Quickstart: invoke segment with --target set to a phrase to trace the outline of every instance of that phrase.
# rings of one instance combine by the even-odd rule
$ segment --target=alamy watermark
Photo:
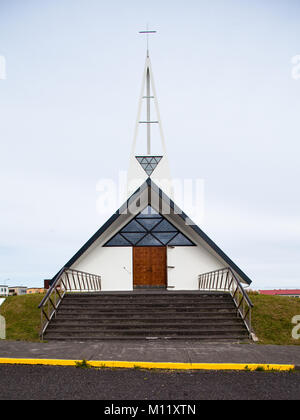
[[[295,315],[292,320],[292,324],[296,324],[292,331],[292,338],[296,340],[300,339],[300,315]]]
[[[120,214],[131,214],[135,215],[141,212],[149,204],[149,194],[151,194],[150,200],[152,207],[158,209],[161,214],[167,215],[172,213],[177,214],[183,214],[182,208],[186,211],[191,219],[185,218],[186,224],[191,225],[195,223],[200,224],[204,218],[204,179],[188,179],[160,180],[159,187],[150,180],[148,181],[152,188],[146,192],[145,182],[141,179],[132,180],[129,186],[127,183],[127,173],[124,171],[120,171],[117,181],[110,179],[102,179],[98,181],[96,188],[98,193],[97,204],[97,213],[103,215],[110,215],[120,208]],[[125,206],[120,207],[127,200]]]
[[[291,75],[293,79],[297,81],[300,80],[300,55],[295,55],[291,60],[292,66],[293,64]]]
[[[0,315],[0,340],[5,340],[6,338],[6,322],[4,317]]]
[[[6,80],[6,60],[4,56],[0,55],[0,80]]]

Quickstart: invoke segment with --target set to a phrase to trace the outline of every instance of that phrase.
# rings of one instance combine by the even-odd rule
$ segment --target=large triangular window
[[[121,247],[136,246],[140,247],[161,246],[195,246],[195,244],[189,239],[172,224],[150,206],[148,206],[144,211],[139,214],[124,227],[111,239],[104,245],[107,247]]]

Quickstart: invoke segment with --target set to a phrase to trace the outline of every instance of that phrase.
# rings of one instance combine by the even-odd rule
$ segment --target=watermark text
[[[292,335],[293,339],[298,340],[300,339],[300,315],[295,315],[292,320],[292,324],[293,324],[297,325],[293,328],[292,332]]]
[[[6,80],[6,60],[4,56],[2,55],[0,55],[0,80]]]
[[[291,75],[293,79],[297,81],[300,80],[300,55],[295,55],[291,60],[292,66],[293,64]]]
[[[154,209],[165,215],[174,214],[183,214],[183,210],[189,214],[190,219],[185,217],[185,223],[189,225],[202,223],[204,219],[204,179],[188,179],[160,180],[159,188],[155,183],[152,183],[152,188],[148,189],[142,179],[136,180],[129,185],[127,183],[127,176],[125,171],[120,171],[119,176],[117,181],[110,179],[103,179],[99,180],[96,186],[97,196],[96,208],[99,215],[111,215],[119,208],[120,214],[125,215],[129,214],[136,215],[140,213],[150,202]],[[120,206],[126,201],[126,205]]]
[[[6,338],[6,322],[4,317],[0,315],[0,340],[5,340]]]

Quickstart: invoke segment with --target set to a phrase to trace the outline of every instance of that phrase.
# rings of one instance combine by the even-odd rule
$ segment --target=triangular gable
[[[140,197],[148,188],[148,204],[151,204],[151,193],[149,193],[150,189],[157,193],[161,201],[169,206],[172,212],[182,219],[186,225],[190,227],[199,237],[204,244],[216,254],[217,254],[224,264],[233,269],[240,278],[243,281],[248,284],[252,283],[251,279],[212,241],[197,225],[193,223],[185,213],[181,211],[171,199],[149,178],[148,178],[128,200],[121,207],[87,242],[65,265],[63,268],[70,268],[116,221],[122,216],[131,205],[133,200],[138,201]],[[126,244],[121,246],[131,246],[132,239],[128,235],[124,238],[124,242],[127,241]],[[153,228],[152,236],[157,240],[160,240],[156,237],[157,231],[156,233]],[[135,220],[137,222],[140,216],[140,211],[139,213]],[[52,283],[56,279],[57,275],[52,279]],[[128,234],[138,232],[125,232]],[[134,219],[136,215],[133,215],[132,219]],[[128,241],[131,245],[126,245]],[[171,231],[165,233],[171,234]],[[165,241],[169,238],[166,236]],[[138,233],[144,233],[142,231]]]
[[[145,209],[141,212],[108,241],[104,246],[109,247],[136,246],[136,247],[153,246],[195,246],[195,244],[191,241],[172,224],[168,221],[159,213],[155,211],[149,204]]]

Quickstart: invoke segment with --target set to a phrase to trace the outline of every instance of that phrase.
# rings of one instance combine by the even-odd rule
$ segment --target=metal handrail
[[[52,318],[56,316],[59,307],[66,293],[71,292],[97,292],[101,291],[101,276],[67,268],[63,268],[57,275],[46,295],[39,304],[38,308],[41,309],[41,327],[40,336],[43,340],[43,336]]]
[[[250,335],[252,333],[251,318],[251,311],[254,305],[240,282],[231,268],[229,267],[199,275],[198,280],[198,286],[199,290],[216,291],[224,291],[230,293],[237,309],[237,314],[241,316],[247,329]]]

